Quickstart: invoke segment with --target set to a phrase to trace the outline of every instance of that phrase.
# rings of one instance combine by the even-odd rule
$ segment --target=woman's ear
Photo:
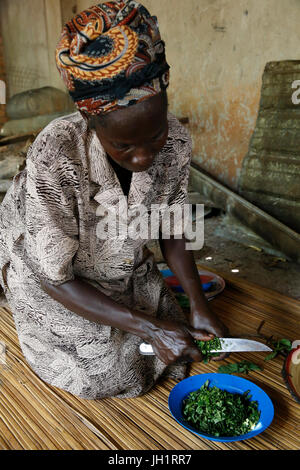
[[[89,127],[89,125],[90,119],[88,114],[84,111],[81,111],[79,108],[79,111],[81,115]]]
[[[80,113],[86,122],[90,121],[89,120],[88,115],[83,111],[79,110]]]
[[[84,111],[79,110],[79,111],[86,122],[88,126],[89,131],[90,130],[94,129],[94,123],[93,116],[90,116]]]

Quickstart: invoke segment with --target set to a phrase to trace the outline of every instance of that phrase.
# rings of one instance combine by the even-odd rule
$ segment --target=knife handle
[[[146,343],[141,343],[139,347],[139,350],[140,354],[145,355],[155,355],[155,354],[151,345]]]

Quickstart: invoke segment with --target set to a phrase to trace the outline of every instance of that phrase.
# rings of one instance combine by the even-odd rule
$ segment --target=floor
[[[293,399],[282,377],[283,356],[265,363],[262,353],[231,354],[224,362],[229,363],[246,359],[254,362],[262,367],[263,371],[251,372],[247,378],[258,385],[270,396],[275,408],[275,417],[269,428],[260,435],[248,440],[231,443],[222,443],[206,440],[181,427],[173,418],[168,407],[168,395],[177,382],[172,379],[161,380],[144,396],[133,399],[84,400],[44,383],[28,365],[20,348],[11,312],[4,297],[0,301],[0,343],[5,344],[5,363],[0,366],[0,449],[46,450],[51,449],[155,450],[211,450],[216,449],[252,450],[299,449],[299,404]],[[236,236],[235,231],[224,227],[224,214],[214,213],[205,221],[205,243],[203,249],[194,255],[203,267],[214,270],[226,279],[226,290],[211,302],[212,308],[230,329],[232,335],[257,334],[257,329],[264,323],[260,332],[266,336],[274,335],[279,338],[299,339],[300,299],[300,265],[284,260],[281,256],[268,253],[250,238]],[[188,375],[216,372],[223,362],[193,363]],[[151,243],[157,262],[163,261],[157,243]]]
[[[277,253],[265,244],[259,245],[258,241],[252,237],[247,233],[237,233],[237,228],[226,226],[226,220],[224,215],[217,213],[217,214],[205,219],[205,240],[204,247],[199,251],[195,251],[195,259],[208,269],[211,268],[216,271],[226,273],[233,275],[238,279],[244,279],[263,287],[272,289],[289,297],[300,300],[300,264],[286,260],[283,254]],[[154,251],[157,262],[162,262],[163,259],[157,242],[152,242],[149,247]]]
[[[0,368],[0,449],[27,450],[202,450],[295,450],[300,448],[299,422],[300,414],[299,404],[294,400],[287,387],[282,376],[284,358],[279,356],[269,361],[264,361],[265,353],[234,353],[221,362],[193,363],[189,371],[189,376],[206,373],[217,372],[220,365],[245,359],[259,365],[264,370],[250,372],[248,376],[243,376],[263,389],[269,396],[273,402],[275,413],[273,421],[264,432],[250,439],[236,442],[217,442],[204,439],[182,427],[172,416],[168,407],[168,399],[170,392],[178,381],[170,378],[160,379],[154,387],[143,396],[130,399],[109,398],[102,400],[84,400],[45,383],[37,376],[25,360],[20,348],[11,312],[8,308],[0,308],[0,340],[6,348]],[[228,326],[233,335],[247,334],[257,334],[257,328],[265,321],[259,332],[267,337],[271,335],[294,339],[299,330],[300,310],[300,302],[251,284],[246,281],[225,275],[226,290],[211,302],[212,308]]]

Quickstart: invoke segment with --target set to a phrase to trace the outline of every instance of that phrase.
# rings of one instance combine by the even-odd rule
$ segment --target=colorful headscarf
[[[169,66],[166,61],[165,52],[165,43],[161,39],[156,16],[152,16],[143,5],[132,0],[114,0],[94,6],[75,16],[64,28],[56,50],[56,59],[57,67],[77,108],[91,115],[104,114],[111,111],[134,104],[158,93],[167,88],[169,81]]]

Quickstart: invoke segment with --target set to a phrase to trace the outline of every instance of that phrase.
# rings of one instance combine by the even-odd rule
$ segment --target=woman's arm
[[[203,292],[202,285],[195,262],[193,251],[185,249],[186,240],[183,235],[183,239],[174,239],[172,236],[169,240],[160,238],[160,245],[162,253],[168,265],[180,282],[185,292],[188,296],[190,301],[190,306],[189,323],[195,328],[199,328],[218,337],[224,337],[228,335],[228,329],[209,308],[208,302]]]
[[[93,322],[111,326],[138,336],[147,342],[152,344],[154,352],[164,363],[169,364],[180,361],[200,361],[202,357],[199,351],[195,346],[193,339],[198,339],[207,340],[212,339],[208,335],[201,331],[179,322],[158,319],[143,313],[128,308],[119,304],[90,284],[80,279],[75,279],[56,286],[43,281],[41,285],[45,292],[68,309],[77,314]]]

